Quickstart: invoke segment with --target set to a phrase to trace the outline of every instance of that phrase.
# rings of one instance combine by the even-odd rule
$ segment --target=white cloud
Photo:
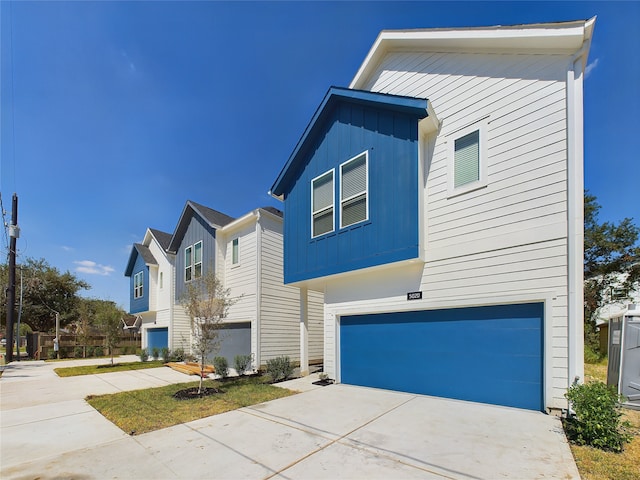
[[[76,271],[81,273],[97,275],[108,276],[116,270],[112,267],[99,264],[93,261],[87,260],[83,260],[81,261],[73,261],[77,266]]]
[[[594,60],[586,66],[585,71],[585,78],[588,78],[592,71],[597,67],[599,62],[599,58],[597,58]]]
[[[61,247],[63,251],[70,252],[76,250],[72,247],[64,245],[61,246]]]

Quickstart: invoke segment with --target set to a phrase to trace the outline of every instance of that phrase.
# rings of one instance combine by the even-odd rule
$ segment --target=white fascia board
[[[225,235],[236,230],[251,223],[256,221],[258,218],[258,209],[251,211],[228,224],[223,227],[217,230]]]
[[[425,51],[483,53],[493,52],[498,53],[507,53],[512,52],[527,53],[572,54],[581,48],[585,39],[590,38],[595,17],[586,21],[524,25],[469,28],[382,31],[378,36],[367,56],[349,86],[353,89],[362,89],[369,77],[386,53],[396,50],[407,51],[414,50]]]

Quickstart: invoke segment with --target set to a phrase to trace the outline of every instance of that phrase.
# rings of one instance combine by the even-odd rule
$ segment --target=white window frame
[[[144,295],[144,273],[145,272],[141,271],[134,275],[134,291],[133,293],[134,299],[138,299],[143,297]],[[139,283],[138,282],[138,278],[139,280],[140,278]]]
[[[448,135],[447,140],[447,146],[448,180],[447,182],[448,198],[453,197],[484,188],[488,185],[487,170],[487,134],[489,117],[485,117],[470,124]],[[455,141],[474,132],[479,131],[479,176],[478,180],[456,187],[455,186]]]
[[[203,271],[202,265],[203,263],[203,241],[198,241],[193,246],[193,278],[196,279],[202,277]],[[200,246],[200,260],[196,262],[196,247]],[[198,269],[199,266],[199,271]]]
[[[188,245],[190,246],[185,247],[184,254],[184,278],[185,284],[193,280],[193,245]],[[187,260],[187,252],[189,252],[188,256],[189,260]],[[187,273],[189,273],[189,277],[188,279]]]
[[[369,178],[368,155],[368,150],[366,150],[342,163],[339,168],[340,176],[339,192],[340,200],[340,228],[347,228],[357,224],[369,220]],[[345,198],[342,197],[342,193],[343,171],[344,167],[350,163],[360,159],[363,155],[365,159],[365,190],[349,197]],[[365,218],[363,219],[348,225],[344,225],[343,206],[345,203],[363,194],[365,195]]]
[[[239,265],[239,238],[237,237],[232,240],[231,245],[231,262],[233,266]]]
[[[311,216],[310,220],[311,238],[317,238],[335,231],[335,192],[336,180],[335,169],[330,169],[319,175],[311,180],[310,197]],[[314,211],[314,183],[329,174],[331,174],[332,180],[331,179],[332,185],[332,202],[330,206]],[[314,236],[314,215],[328,210],[332,208],[332,228],[328,231]]]

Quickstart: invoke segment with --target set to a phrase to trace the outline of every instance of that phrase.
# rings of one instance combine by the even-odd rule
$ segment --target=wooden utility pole
[[[16,265],[16,243],[19,236],[19,229],[17,225],[18,211],[18,198],[15,192],[12,198],[12,214],[11,223],[9,226],[9,235],[10,239],[9,250],[9,269],[8,276],[9,278],[7,290],[7,298],[6,349],[6,361],[10,363],[13,359],[14,328],[15,308],[15,287]]]

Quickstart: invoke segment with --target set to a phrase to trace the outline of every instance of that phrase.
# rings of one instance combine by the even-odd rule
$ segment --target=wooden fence
[[[96,350],[102,349],[103,355],[111,355],[106,345],[106,336],[102,335],[92,335],[85,337],[69,334],[61,334],[59,338],[59,349],[61,358],[82,358],[96,356]],[[48,334],[36,332],[27,335],[27,353],[30,358],[39,360],[40,359],[45,360],[54,357],[54,342],[55,334]],[[114,350],[114,355],[127,354],[137,354],[141,348],[141,340],[139,336],[121,335]]]

